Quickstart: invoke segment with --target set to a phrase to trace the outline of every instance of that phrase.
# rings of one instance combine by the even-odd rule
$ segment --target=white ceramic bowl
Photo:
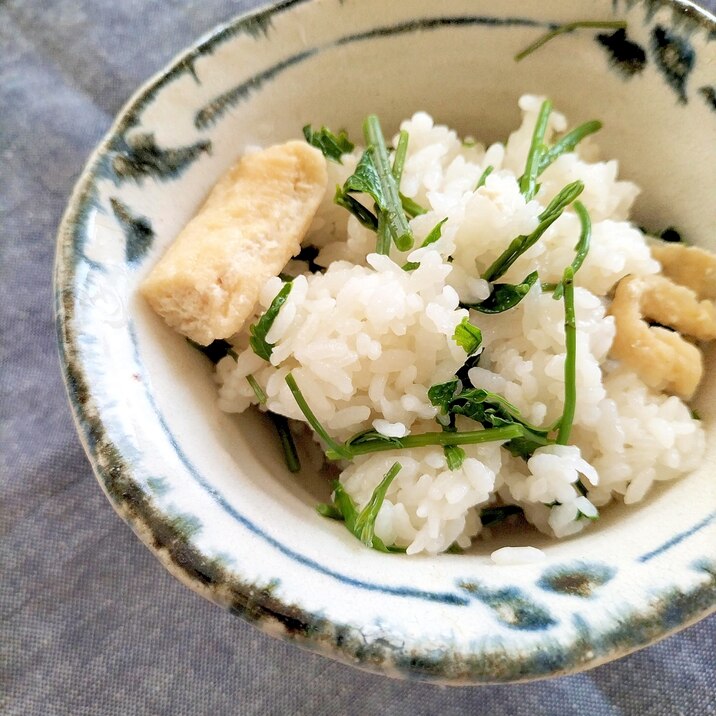
[[[58,328],[67,385],[79,431],[100,482],[116,509],[169,569],[193,589],[267,630],[339,659],[379,672],[459,683],[521,680],[575,671],[618,657],[702,618],[716,607],[715,371],[710,369],[698,404],[710,437],[708,458],[698,472],[655,491],[640,506],[608,508],[596,528],[561,543],[515,533],[500,544],[537,543],[547,554],[545,562],[526,566],[495,566],[488,557],[495,544],[478,544],[469,554],[408,558],[368,551],[339,524],[318,517],[313,504],[329,490],[312,475],[288,475],[265,423],[256,415],[228,416],[218,411],[211,369],[206,360],[161,323],[136,294],[137,283],[199,206],[208,189],[249,144],[268,144],[298,136],[305,122],[345,127],[356,135],[362,116],[376,111],[387,129],[419,108],[461,131],[489,140],[504,137],[517,121],[516,99],[525,91],[547,95],[574,123],[597,117],[605,123],[599,139],[606,155],[620,158],[622,175],[642,185],[636,220],[650,227],[677,226],[693,243],[716,249],[716,22],[687,2],[540,1],[428,0],[286,0],[271,10],[232,21],[189,49],[133,96],[92,158],[76,188],[59,233],[56,278]],[[518,65],[513,55],[556,24],[582,20],[627,20],[626,38],[609,30],[581,29],[558,37]]]

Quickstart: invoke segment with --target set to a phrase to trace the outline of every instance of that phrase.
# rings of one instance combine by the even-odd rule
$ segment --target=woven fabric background
[[[664,716],[716,714],[716,616],[648,649],[585,674],[525,685],[451,689],[416,683],[397,682],[360,672],[270,638],[198,597],[170,577],[113,512],[96,483],[75,433],[60,378],[51,305],[51,275],[56,229],[72,187],[88,155],[133,90],[187,44],[219,22],[260,4],[251,0],[0,0],[0,645],[0,712],[13,716],[115,716],[231,714],[450,716],[459,714],[556,715],[566,714]],[[716,0],[703,0],[714,11]]]

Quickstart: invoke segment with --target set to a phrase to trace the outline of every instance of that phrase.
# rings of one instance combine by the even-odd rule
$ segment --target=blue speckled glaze
[[[156,327],[135,295],[137,281],[191,213],[209,186],[246,142],[256,141],[252,126],[298,84],[334,67],[337,57],[349,57],[354,65],[373,56],[447,38],[475,53],[474,64],[480,66],[479,48],[490,42],[503,43],[504,65],[512,69],[512,55],[539,34],[575,17],[552,3],[537,18],[520,8],[451,0],[437,9],[426,3],[420,12],[390,6],[376,23],[354,17],[357,1],[293,0],[230,23],[197,44],[148,85],[125,108],[82,176],[59,233],[55,296],[61,354],[68,391],[80,432],[99,480],[118,511],[173,573],[209,598],[263,628],[350,663],[388,674],[457,683],[499,682],[537,678],[586,668],[639,648],[713,611],[716,605],[715,511],[704,504],[644,535],[602,532],[539,564],[496,568],[482,552],[422,561],[364,552],[325,525],[304,503],[286,502],[286,513],[267,514],[280,491],[269,492],[250,477],[255,470],[273,474],[251,450],[253,437],[234,432],[231,441],[242,441],[240,466],[220,438],[219,419],[206,394],[212,385],[196,356],[184,357],[188,348]],[[603,2],[602,15],[630,18],[625,33],[579,30],[556,40],[524,63],[502,82],[556,92],[528,73],[559,56],[563,47],[578,47],[618,93],[624,87],[648,92],[673,112],[701,112],[712,121],[716,78],[700,56],[714,39],[714,20],[680,2]],[[277,137],[298,135],[303,117],[316,107],[285,107]],[[191,366],[188,391],[177,390],[163,376],[179,353]],[[201,440],[214,441],[210,457],[199,447]],[[210,416],[200,427],[185,416]],[[303,522],[294,524],[285,516],[293,510]],[[297,25],[311,29],[297,41]],[[392,112],[389,99],[375,98]],[[626,549],[618,540],[637,540]]]

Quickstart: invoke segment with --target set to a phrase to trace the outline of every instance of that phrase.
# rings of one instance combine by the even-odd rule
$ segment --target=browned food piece
[[[227,338],[239,331],[253,312],[262,285],[269,277],[278,275],[289,259],[297,253],[325,191],[327,179],[325,160],[321,152],[302,141],[292,141],[245,156],[225,174],[213,188],[201,209],[182,231],[141,285],[141,291],[152,307],[169,325],[198,343],[206,345],[217,339]]]
[[[651,246],[651,252],[654,258],[661,263],[663,274],[674,282],[692,289],[701,299],[716,300],[716,255],[699,248],[673,243],[660,242]]]
[[[627,364],[651,387],[678,395],[687,400],[691,398],[703,374],[703,358],[699,349],[681,337],[680,333],[702,340],[716,339],[716,309],[710,301],[699,301],[695,293],[686,287],[677,285],[663,276],[650,276],[644,277],[626,276],[617,285],[610,311],[615,320],[616,334],[611,349],[611,355]],[[674,328],[678,333],[656,326],[649,326],[647,319]]]

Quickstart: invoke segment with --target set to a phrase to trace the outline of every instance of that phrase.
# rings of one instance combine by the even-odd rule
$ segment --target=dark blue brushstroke
[[[524,18],[501,18],[477,16],[426,18],[390,26],[382,27],[340,38],[324,46],[301,52],[287,58],[215,98],[197,112],[194,123],[197,129],[204,129],[212,125],[226,112],[281,72],[319,53],[332,48],[360,41],[409,33],[419,30],[430,30],[443,27],[458,26],[473,26],[478,25],[496,27],[544,27],[552,29],[558,26],[553,23],[546,23]]]
[[[696,533],[716,520],[716,510],[710,514],[687,530],[676,535],[665,542],[660,546],[644,554],[637,558],[637,562],[646,562],[668,550]]]
[[[537,631],[547,629],[554,626],[557,622],[546,609],[530,600],[525,593],[516,587],[508,587],[492,589],[471,581],[462,581],[458,586],[473,598],[480,601],[492,610],[496,619],[510,628],[528,631]]]
[[[113,196],[110,200],[113,213],[123,230],[126,239],[125,256],[128,263],[132,264],[144,257],[154,241],[154,233],[149,219],[142,216],[134,216],[128,206]]]
[[[652,32],[651,48],[658,67],[671,87],[673,88],[682,104],[687,103],[686,85],[688,77],[694,66],[696,55],[690,43],[684,38],[661,26],[657,25]]]

